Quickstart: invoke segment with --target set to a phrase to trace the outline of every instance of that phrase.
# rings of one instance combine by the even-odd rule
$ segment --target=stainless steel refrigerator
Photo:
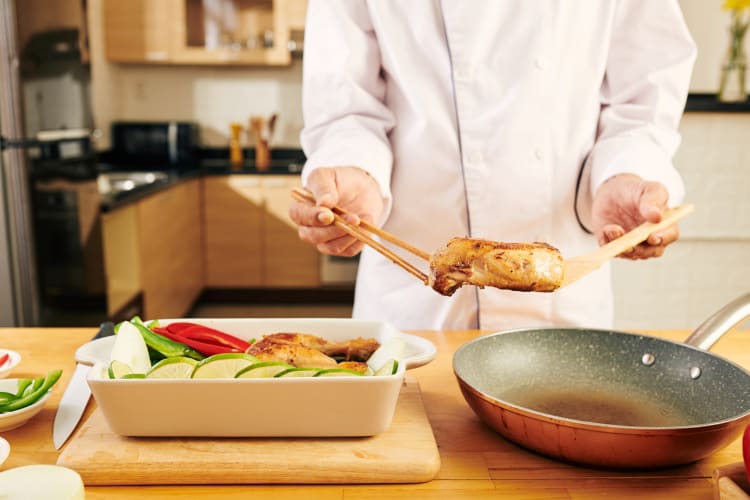
[[[17,48],[14,4],[13,0],[0,0],[0,136],[10,139],[0,153],[0,326],[32,326],[38,324],[39,312],[39,300],[37,291],[28,167],[25,149],[14,146],[12,139],[24,137],[24,133],[19,70],[19,57]]]

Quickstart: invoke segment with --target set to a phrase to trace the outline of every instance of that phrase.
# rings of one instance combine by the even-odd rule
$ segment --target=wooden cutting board
[[[407,376],[401,390],[391,427],[377,436],[362,438],[123,438],[111,432],[102,413],[97,408],[71,438],[56,462],[77,471],[87,485],[245,484],[314,483],[414,483],[430,481],[440,469],[440,458],[432,430],[425,412],[418,383],[414,377]]]

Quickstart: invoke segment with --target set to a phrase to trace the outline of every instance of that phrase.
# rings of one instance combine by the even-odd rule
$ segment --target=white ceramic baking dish
[[[260,339],[262,335],[280,332],[293,332],[313,334],[332,341],[341,341],[359,337],[376,339],[383,345],[395,338],[404,341],[397,374],[384,376],[350,376],[336,377],[249,379],[109,379],[102,376],[101,368],[91,369],[88,379],[92,394],[113,432],[125,436],[240,437],[334,437],[375,435],[389,428],[406,369],[423,365],[435,358],[435,345],[423,338],[401,332],[386,323],[335,318],[245,319],[200,319],[158,320],[163,326],[172,321],[189,321],[209,326],[245,339]],[[80,362],[97,362],[99,367],[107,365],[114,337],[108,337],[89,342],[75,353]]]

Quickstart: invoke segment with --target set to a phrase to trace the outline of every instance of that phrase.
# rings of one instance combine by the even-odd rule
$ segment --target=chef
[[[547,242],[569,257],[584,254],[646,221],[658,222],[663,209],[681,203],[685,187],[671,160],[680,140],[677,128],[684,106],[696,50],[676,0],[583,0],[579,1],[529,0],[310,0],[306,25],[303,82],[304,127],[300,139],[307,158],[301,181],[316,197],[317,207],[294,201],[289,214],[299,226],[299,236],[326,254],[352,256],[361,252],[353,313],[355,318],[389,321],[401,329],[500,329],[553,325],[612,327],[613,304],[609,266],[553,293],[520,292],[464,286],[451,297],[442,296],[384,257],[331,225],[330,207],[337,205],[353,213],[351,221],[368,220],[431,254],[455,235],[507,242]],[[679,235],[676,225],[655,234],[623,257],[636,259],[658,257]]]

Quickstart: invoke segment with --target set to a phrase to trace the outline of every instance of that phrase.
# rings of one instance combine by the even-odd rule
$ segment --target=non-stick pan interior
[[[698,426],[734,419],[750,411],[750,375],[742,369],[718,356],[689,346],[655,338],[619,332],[579,329],[539,329],[504,332],[480,337],[461,346],[454,355],[454,369],[456,376],[478,392],[503,404],[508,404],[550,416],[592,423],[639,427],[675,427]]]

